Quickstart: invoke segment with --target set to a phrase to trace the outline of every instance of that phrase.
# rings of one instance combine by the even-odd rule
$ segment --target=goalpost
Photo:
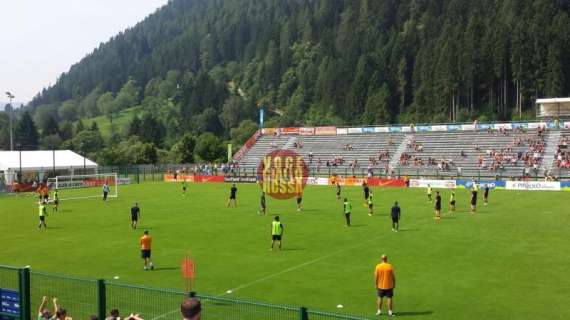
[[[49,178],[47,182],[49,190],[58,190],[60,200],[67,200],[82,199],[102,197],[103,191],[103,186],[106,182],[109,187],[109,198],[118,198],[118,179],[116,173],[101,173],[103,174],[57,176],[54,178]]]

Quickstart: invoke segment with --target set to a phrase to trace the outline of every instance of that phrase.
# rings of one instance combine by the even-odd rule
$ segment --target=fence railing
[[[53,297],[57,299],[60,306],[66,310],[68,315],[75,319],[89,319],[92,315],[102,320],[114,309],[118,309],[122,315],[137,313],[145,320],[180,320],[180,305],[186,296],[196,296],[202,301],[202,319],[207,320],[366,320],[372,318],[318,311],[302,307],[272,304],[197,293],[186,293],[180,290],[154,288],[127,284],[110,281],[89,279],[32,271],[28,268],[17,268],[6,266],[0,266],[0,307],[0,319],[27,320],[36,319],[35,311],[44,296],[48,297],[50,310]]]

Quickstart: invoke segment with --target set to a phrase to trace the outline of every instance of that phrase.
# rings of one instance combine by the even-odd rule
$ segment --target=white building
[[[570,98],[550,98],[548,99],[537,99],[536,103],[538,107],[538,118],[556,119],[554,118],[566,119],[570,118]]]
[[[54,170],[57,172],[65,171],[65,174],[73,174],[74,170],[79,169],[96,169],[98,164],[70,150],[58,150],[50,151],[0,151],[0,177],[4,176],[3,182],[7,185],[11,185],[16,180],[17,174],[20,170],[22,174],[29,173],[36,173],[39,180],[43,180],[46,174],[50,173]]]

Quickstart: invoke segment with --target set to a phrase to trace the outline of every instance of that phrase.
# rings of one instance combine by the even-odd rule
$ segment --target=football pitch
[[[373,271],[382,254],[387,254],[395,269],[397,283],[394,299],[394,311],[402,317],[418,319],[570,319],[569,237],[570,213],[567,192],[537,192],[491,191],[489,206],[484,208],[480,191],[478,211],[473,215],[469,213],[469,191],[457,189],[457,212],[451,217],[447,212],[448,190],[442,190],[443,206],[441,222],[433,220],[433,203],[428,203],[424,189],[393,189],[373,188],[375,211],[372,217],[367,216],[361,187],[343,187],[343,195],[353,202],[352,227],[345,227],[341,201],[337,201],[335,188],[323,186],[306,187],[303,199],[304,212],[297,212],[295,200],[277,200],[267,197],[267,216],[258,215],[260,190],[257,185],[238,184],[238,208],[226,208],[230,184],[190,184],[188,194],[183,198],[180,184],[158,183],[120,186],[119,198],[105,203],[98,199],[62,201],[60,213],[51,213],[47,218],[48,229],[39,231],[36,198],[24,195],[0,197],[0,235],[2,251],[0,264],[16,266],[30,265],[32,270],[110,280],[117,275],[122,282],[165,288],[184,289],[180,268],[181,261],[189,253],[196,263],[196,292],[313,308],[328,311],[373,316],[376,310]],[[144,272],[138,242],[144,230],[148,230],[153,238],[152,256],[156,270]],[[279,215],[285,229],[282,251],[270,251],[270,225],[274,215]],[[402,208],[401,232],[392,232],[389,211],[395,200]],[[130,228],[130,208],[135,201],[141,206],[141,217],[137,231]],[[341,311],[335,307],[339,304],[345,306]]]

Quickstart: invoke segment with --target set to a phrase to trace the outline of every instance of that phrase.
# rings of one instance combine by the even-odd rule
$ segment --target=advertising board
[[[561,191],[561,186],[560,182],[556,182],[534,181],[506,181],[506,190],[514,190],[537,191]]]
[[[421,188],[425,188],[429,185],[433,188],[438,188],[455,189],[457,185],[455,180],[436,180],[416,179],[411,179],[410,182],[410,187]]]

